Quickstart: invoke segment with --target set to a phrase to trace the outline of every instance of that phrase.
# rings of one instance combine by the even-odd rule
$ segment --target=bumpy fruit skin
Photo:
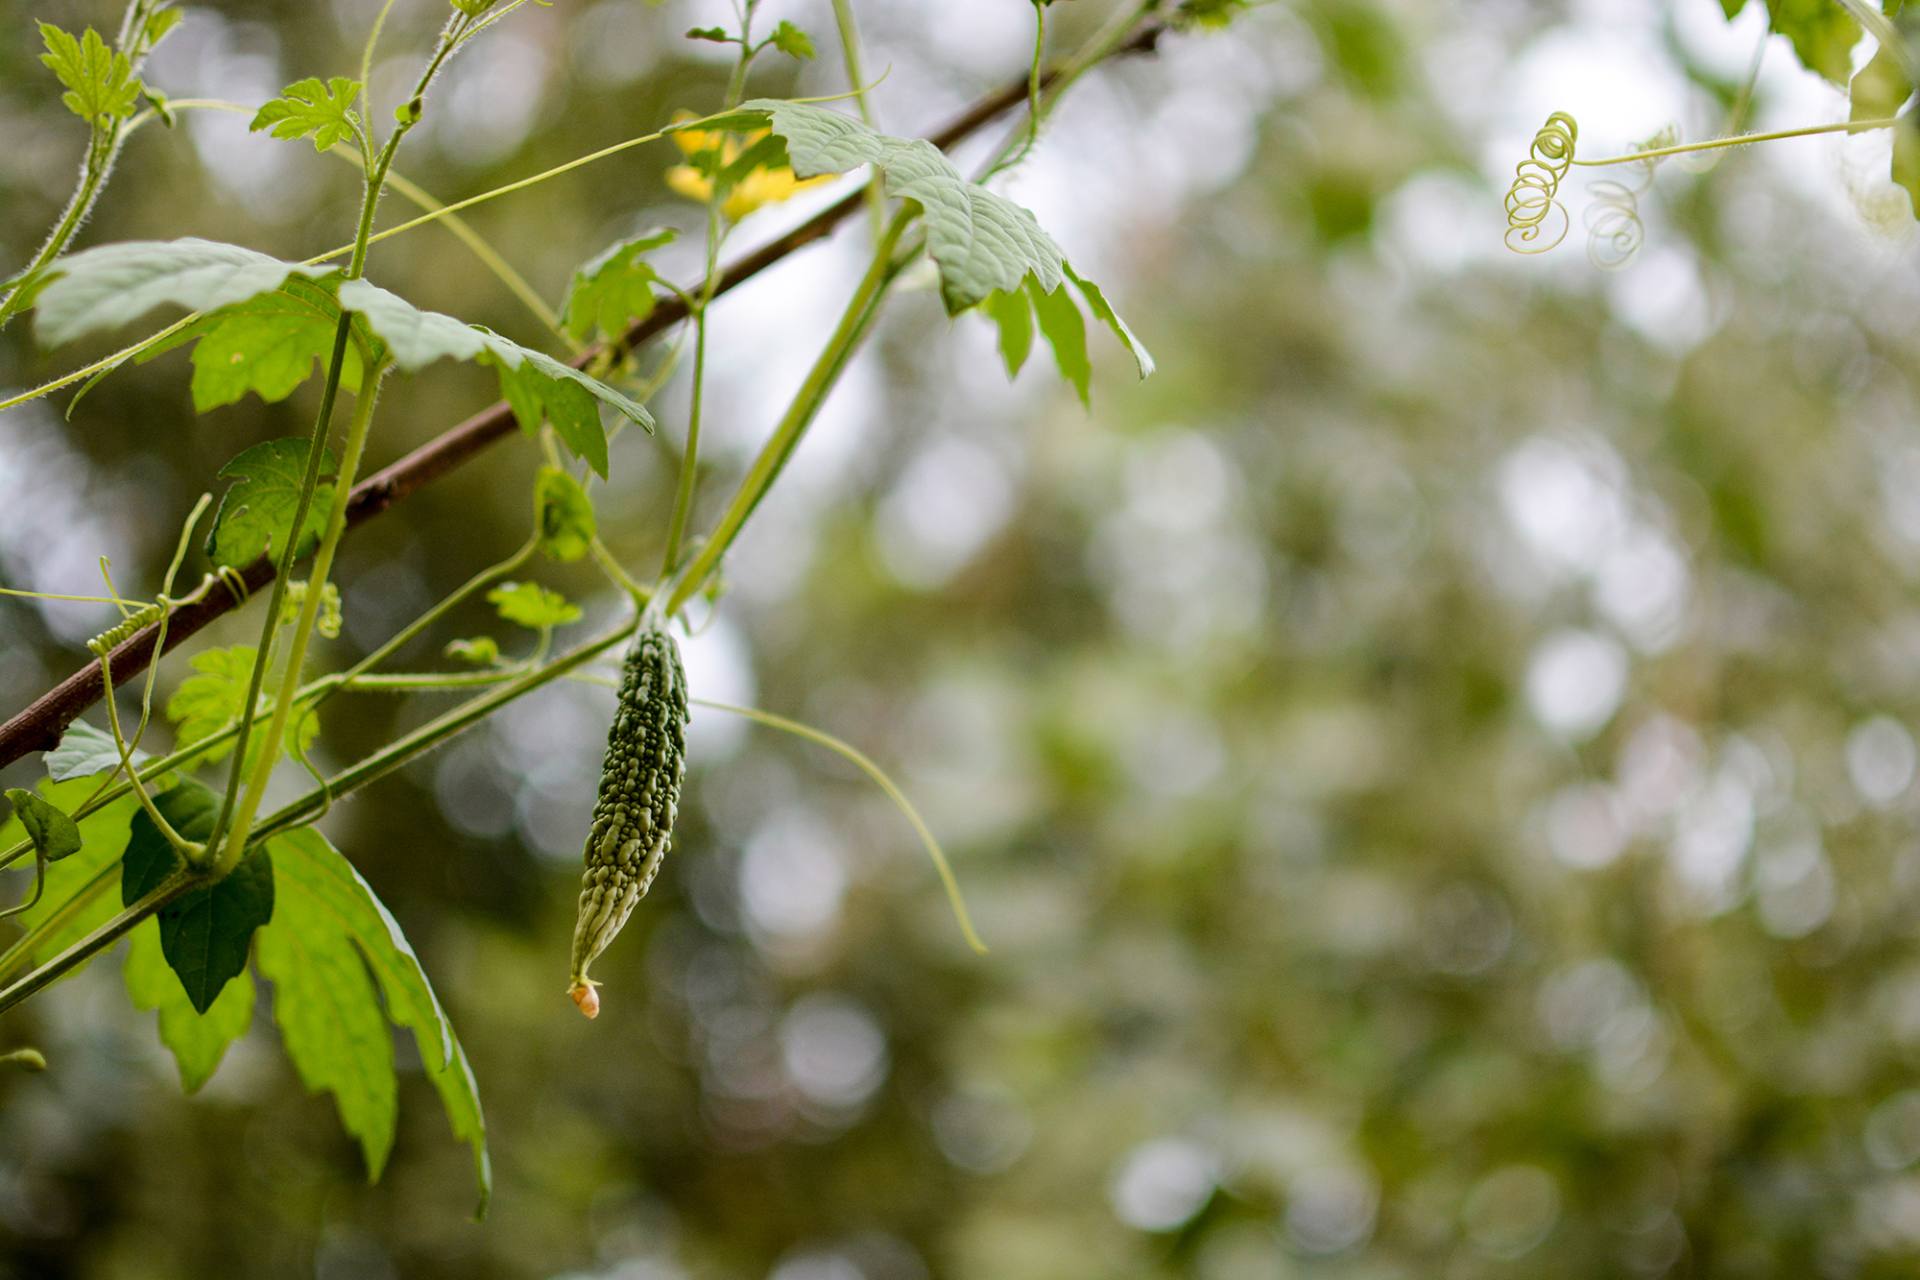
[[[585,845],[585,871],[572,947],[570,995],[588,1018],[598,1015],[599,999],[586,970],[617,934],[657,874],[669,847],[685,768],[685,732],[688,721],[687,683],[676,642],[665,629],[645,625],[637,634],[625,657],[616,716],[610,729],[590,832]]]

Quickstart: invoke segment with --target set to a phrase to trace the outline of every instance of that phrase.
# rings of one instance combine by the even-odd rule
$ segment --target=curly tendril
[[[1596,268],[1612,271],[1624,268],[1636,257],[1645,241],[1645,230],[1638,199],[1651,188],[1661,157],[1656,155],[1634,162],[1641,175],[1632,182],[1605,178],[1590,183],[1587,189],[1592,202],[1583,216],[1588,232],[1588,258]],[[1677,126],[1669,125],[1636,146],[1634,151],[1657,152],[1677,145],[1679,136]]]
[[[89,640],[86,647],[97,656],[105,655],[150,623],[157,621],[171,606],[165,599],[145,605],[128,614],[112,627]]]
[[[1570,225],[1569,216],[1557,197],[1560,183],[1574,162],[1578,128],[1575,118],[1564,112],[1553,112],[1534,137],[1527,157],[1516,166],[1515,179],[1504,198],[1509,225],[1504,241],[1511,252],[1535,255],[1552,249],[1565,239]]]

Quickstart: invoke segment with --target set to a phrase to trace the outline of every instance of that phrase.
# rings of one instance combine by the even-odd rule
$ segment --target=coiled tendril
[[[1515,253],[1534,254],[1549,251],[1565,239],[1571,222],[1565,208],[1557,199],[1559,185],[1574,161],[1578,129],[1576,119],[1564,112],[1553,112],[1534,137],[1528,156],[1515,167],[1515,178],[1504,200],[1510,228],[1504,237],[1507,247]]]
[[[128,614],[112,627],[89,640],[87,644],[88,649],[97,656],[105,655],[146,626],[158,620],[171,606],[164,598],[159,601],[148,603]]]
[[[1589,184],[1588,192],[1593,202],[1585,212],[1584,221],[1588,230],[1588,258],[1595,267],[1605,270],[1620,270],[1630,263],[1645,242],[1645,227],[1638,204],[1639,197],[1651,187],[1659,159],[1651,158],[1636,163],[1642,175],[1632,183],[1603,178]],[[1670,124],[1633,149],[1653,151],[1673,146],[1678,142],[1678,129]]]

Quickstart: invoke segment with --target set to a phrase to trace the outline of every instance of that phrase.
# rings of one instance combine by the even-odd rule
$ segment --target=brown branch
[[[516,431],[516,421],[507,404],[495,403],[354,486],[348,511],[349,529],[367,521]],[[0,767],[56,745],[67,725],[101,698],[103,684],[97,660],[73,673],[0,726]],[[864,204],[865,185],[794,229],[725,268],[717,285],[716,295],[730,291],[796,251],[823,238]],[[1029,84],[1024,76],[972,105],[928,138],[948,150],[1026,100]],[[165,651],[169,652],[241,602],[233,592],[216,587],[194,600],[176,607],[168,621]],[[157,625],[136,632],[109,654],[116,687],[142,673],[152,659]],[[621,350],[635,348],[687,318],[687,303],[677,295],[662,300],[648,317],[632,326],[617,345]],[[249,593],[257,592],[272,582],[275,566],[264,555],[241,571]],[[1126,54],[1152,51],[1165,27],[1150,23],[1116,52]],[[573,363],[582,368],[602,352],[598,346],[582,353]]]

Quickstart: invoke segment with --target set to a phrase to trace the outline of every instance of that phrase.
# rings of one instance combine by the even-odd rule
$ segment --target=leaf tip
[[[575,979],[567,994],[587,1019],[596,1019],[600,1010],[600,999],[597,992],[598,984],[583,977]]]

